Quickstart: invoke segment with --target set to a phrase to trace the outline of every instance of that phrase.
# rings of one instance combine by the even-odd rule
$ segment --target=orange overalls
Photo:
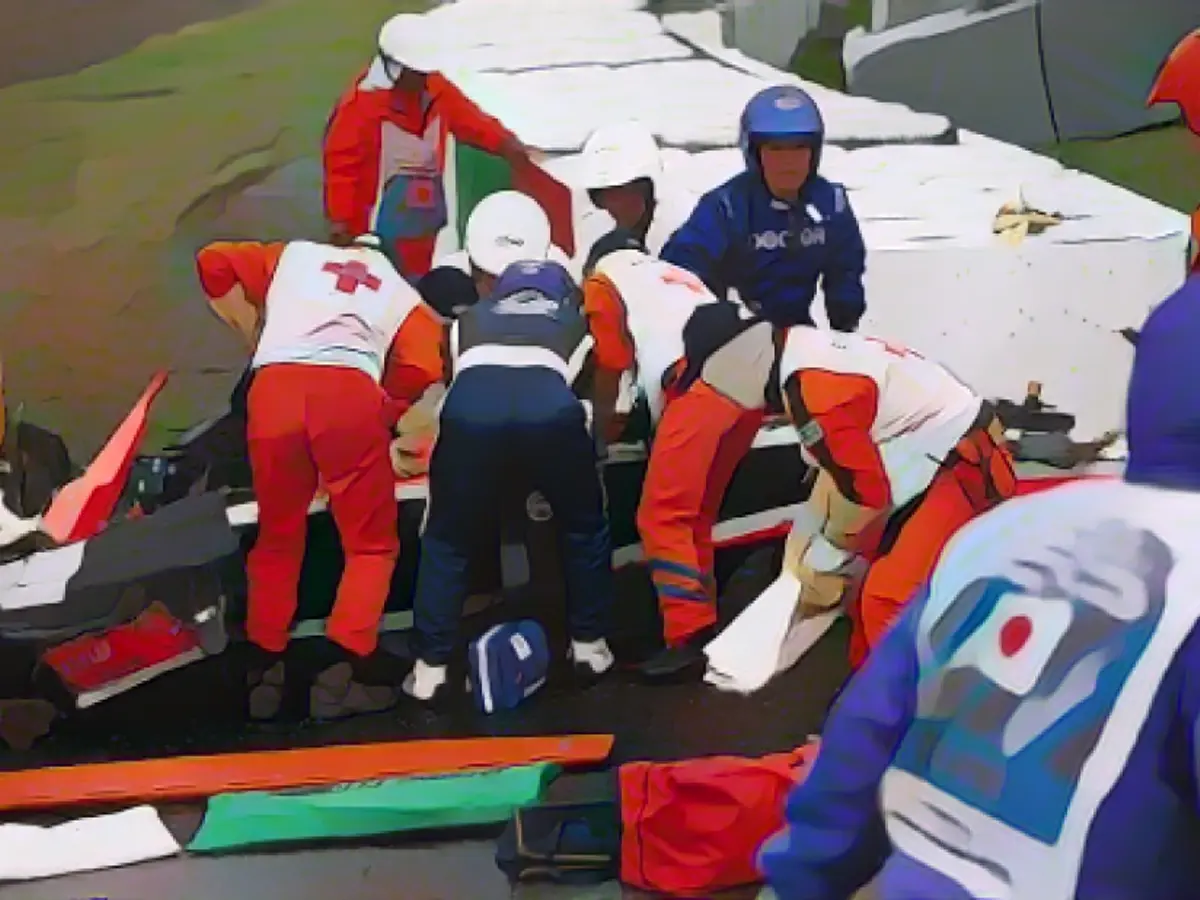
[[[664,621],[664,639],[667,646],[676,646],[717,623],[714,529],[725,493],[739,464],[750,450],[763,420],[763,410],[742,407],[698,378],[680,394],[668,389],[666,406],[654,434],[649,462],[637,514],[637,525]]]
[[[375,66],[364,71],[336,104],[323,139],[326,218],[346,229],[352,236],[374,230],[384,192],[392,179],[405,179],[408,188],[401,192],[412,206],[408,233],[395,241],[395,255],[401,274],[413,283],[431,269],[437,233],[445,222],[443,182],[446,135],[490,153],[497,153],[516,138],[495,119],[485,114],[441,74],[430,73],[423,93],[401,92],[379,77]]]
[[[308,508],[320,483],[325,486],[346,559],[333,611],[325,629],[328,638],[356,655],[367,656],[376,648],[379,620],[387,600],[399,548],[392,468],[389,453],[390,432],[402,411],[442,377],[442,326],[434,313],[421,303],[410,312],[392,341],[381,386],[364,372],[349,367],[287,363],[266,365],[256,371],[249,392],[247,437],[254,487],[259,509],[259,532],[247,562],[249,589],[246,629],[249,640],[268,652],[283,652],[288,642],[305,548]],[[285,244],[211,243],[196,256],[200,280],[208,297],[218,300],[240,285],[249,304],[262,311]]]
[[[681,391],[677,382],[687,363],[681,359],[664,376],[664,408],[654,433],[637,516],[637,526],[663,618],[665,643],[669,648],[680,645],[717,623],[714,530],[724,495],[737,468],[753,444],[764,415],[762,407],[746,408],[697,377]],[[594,328],[597,366],[612,373],[626,371],[636,364],[633,340],[628,329],[624,302],[614,284],[604,276],[592,275],[584,284],[585,309]]]
[[[874,541],[868,539],[862,553],[870,562],[858,603],[850,611],[853,624],[849,661],[856,669],[931,574],[945,545],[960,527],[1016,493],[1016,474],[990,404],[984,403],[979,415],[936,472],[926,490],[876,524]],[[840,491],[855,504],[879,511],[890,509],[892,502],[891,481],[871,432],[879,410],[879,384],[865,375],[802,368],[785,385],[789,409],[804,437],[806,423],[821,439],[807,448],[833,477]]]

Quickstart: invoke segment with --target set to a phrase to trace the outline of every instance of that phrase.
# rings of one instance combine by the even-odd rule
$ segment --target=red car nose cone
[[[1170,102],[1178,104],[1186,122],[1192,131],[1200,136],[1200,28],[1182,39],[1163,62],[1147,99],[1148,105]]]

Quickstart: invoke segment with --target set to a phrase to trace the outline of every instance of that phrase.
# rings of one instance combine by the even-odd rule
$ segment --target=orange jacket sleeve
[[[280,242],[269,243],[253,242],[214,242],[201,249],[195,258],[200,282],[208,297],[215,300],[225,296],[237,285],[241,285],[247,301],[257,309],[262,309],[277,265],[286,245]]]
[[[607,371],[620,373],[633,368],[635,363],[634,346],[628,327],[624,302],[614,284],[602,275],[592,274],[583,283],[583,301],[584,311],[594,342],[593,357],[598,367]]]
[[[385,366],[382,385],[401,414],[421,397],[431,385],[443,380],[445,372],[445,326],[440,318],[427,304],[419,303],[409,314],[394,337]]]
[[[790,414],[800,434],[801,442],[833,479],[844,497],[857,505],[883,510],[891,506],[890,483],[878,448],[870,434],[879,405],[879,388],[874,380],[864,375],[809,369],[797,372],[788,379],[785,388]]]
[[[506,142],[515,141],[515,136],[500,121],[484,112],[452,83],[438,74],[431,74],[428,79],[427,86],[445,119],[447,130],[459,141],[489,153],[498,153]]]
[[[366,189],[362,173],[372,165],[372,159],[377,156],[377,109],[379,98],[358,89],[358,85],[366,73],[365,69],[338,101],[327,124],[322,147],[324,179],[324,203],[326,217],[332,222],[345,225],[355,234],[367,231],[372,196],[363,196]]]

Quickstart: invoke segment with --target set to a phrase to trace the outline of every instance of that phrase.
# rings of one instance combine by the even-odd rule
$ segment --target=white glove
[[[428,460],[422,452],[431,438],[437,435],[440,407],[446,393],[444,385],[436,384],[428,389],[423,396],[404,413],[396,424],[396,436],[391,442],[389,449],[393,470],[398,478],[409,478],[424,474],[428,471]]]
[[[446,392],[444,386],[439,383],[430,387],[421,398],[404,413],[397,422],[395,430],[397,434],[409,437],[429,437],[436,433],[438,426],[438,414]]]
[[[820,472],[809,497],[795,519],[785,547],[783,569],[799,581],[802,587],[798,615],[802,617],[828,611],[838,605],[850,584],[856,553],[839,548],[825,534],[839,535],[844,528],[847,511],[857,512],[843,501],[829,476]]]
[[[807,536],[793,532],[786,544],[783,569],[801,584],[798,613],[800,618],[825,612],[838,606],[850,584],[850,564],[854,559],[853,555],[833,548],[821,535]],[[833,570],[823,567],[830,562],[838,563]],[[820,569],[813,563],[815,559],[823,565]]]
[[[801,564],[820,574],[842,574],[855,557],[853,553],[835,546],[823,535],[815,535],[809,544],[801,560]]]
[[[402,435],[393,439],[390,444],[389,450],[393,471],[398,478],[411,478],[424,474],[428,471],[428,458],[421,452],[424,442],[419,436]]]

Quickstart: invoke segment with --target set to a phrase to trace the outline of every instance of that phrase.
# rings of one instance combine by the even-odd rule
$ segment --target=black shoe
[[[314,677],[309,694],[310,716],[319,721],[332,721],[359,715],[371,715],[389,710],[397,704],[400,694],[395,659],[379,650],[366,657],[359,657],[330,642],[329,663]]]
[[[250,721],[260,723],[280,721],[284,717],[288,688],[288,677],[284,654],[267,651],[251,643],[238,648],[245,689],[245,715]]]
[[[707,667],[707,660],[702,648],[712,639],[714,629],[704,629],[692,636],[685,642],[662,650],[638,666],[638,672],[645,681],[655,684],[694,682],[702,680]]]
[[[58,716],[57,709],[46,700],[35,698],[0,699],[0,743],[6,744],[15,751],[28,751],[36,741],[48,733]]]

